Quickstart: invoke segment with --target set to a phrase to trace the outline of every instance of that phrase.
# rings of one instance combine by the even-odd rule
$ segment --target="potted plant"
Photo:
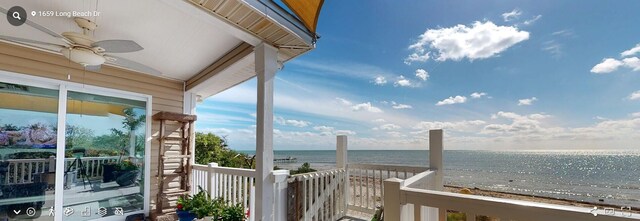
[[[135,183],[138,177],[139,171],[139,165],[138,165],[134,163],[129,160],[123,160],[119,163],[118,163],[116,167],[118,169],[114,173],[116,183],[121,186],[127,186],[131,185]]]
[[[201,219],[214,213],[214,212],[219,205],[216,205],[215,201],[211,199],[209,193],[205,191],[199,186],[199,192],[192,196],[187,195],[179,198],[177,204],[177,208],[176,212],[180,221],[192,221],[197,218]]]

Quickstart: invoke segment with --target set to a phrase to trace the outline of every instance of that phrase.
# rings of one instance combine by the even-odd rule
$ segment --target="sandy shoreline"
[[[558,198],[538,196],[524,194],[512,193],[498,191],[486,190],[475,188],[466,188],[472,191],[472,195],[484,196],[507,199],[528,201],[533,202],[572,206],[592,208],[596,206],[603,208],[620,208],[620,205],[616,205],[604,203],[600,203],[584,202],[573,200]],[[459,193],[464,187],[453,186],[449,185],[445,185],[445,191]],[[640,208],[632,208],[632,210],[636,212],[640,212]]]
[[[601,203],[585,202],[574,200],[558,198],[531,195],[488,190],[470,187],[462,187],[449,185],[445,185],[445,191],[449,192],[460,193],[461,190],[466,188],[470,190],[472,195],[492,197],[505,199],[518,200],[559,205],[572,206],[591,208],[595,207],[604,208],[612,208],[619,209],[621,205],[608,204],[605,202]],[[381,204],[381,179],[370,177],[361,181],[358,176],[352,176],[350,179],[350,191],[352,191],[349,201],[353,204],[358,205],[362,202],[362,206],[373,208]],[[634,212],[640,212],[640,208],[631,207]]]

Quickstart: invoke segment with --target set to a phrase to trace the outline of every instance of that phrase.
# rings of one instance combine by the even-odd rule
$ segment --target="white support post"
[[[273,169],[273,102],[275,74],[277,70],[277,48],[267,44],[262,43],[255,47],[255,69],[257,76],[257,90],[256,155],[256,209],[255,213],[257,221],[270,221],[274,220],[274,184],[271,179],[271,173]]]
[[[50,173],[54,173],[56,169],[56,160],[55,156],[50,156],[48,160],[49,170],[48,172]]]
[[[275,202],[272,204],[275,205],[275,221],[287,221],[287,204],[288,206],[287,197],[287,191],[288,185],[287,178],[289,177],[290,171],[288,170],[277,170],[273,172],[273,181],[275,185]]]
[[[196,115],[196,108],[198,100],[198,96],[194,93],[190,92],[185,92],[184,94],[183,107],[183,113],[185,114]],[[192,155],[190,159],[190,164],[193,165],[195,164],[195,134],[190,134],[191,139],[189,142]],[[190,180],[193,180],[193,177],[190,177]],[[195,126],[195,121],[193,124],[194,128]],[[191,176],[193,175],[191,172]]]
[[[400,189],[404,181],[400,179],[396,178],[390,178],[385,180],[383,185],[384,192],[384,196],[383,200],[384,204],[384,216],[385,220],[394,220],[401,221],[401,213],[403,206],[401,203],[400,194]]]
[[[215,175],[216,171],[214,170],[219,166],[218,163],[209,163],[208,165],[207,178],[207,185],[208,185],[207,189],[209,193],[212,198],[216,198],[219,196],[218,193],[218,189],[217,185],[218,181],[216,176]],[[197,194],[197,191],[193,192]],[[196,188],[198,187],[193,187]]]
[[[348,159],[348,139],[346,135],[337,135],[336,156],[336,164],[337,168],[344,169],[345,171],[345,176],[344,183],[342,188],[343,190],[341,202],[340,203],[344,204],[339,208],[344,208],[344,210],[340,212],[342,216],[346,216],[348,202],[349,196],[349,186],[350,186],[349,182]]]
[[[443,163],[443,130],[439,129],[440,130],[429,130],[429,168],[436,171],[436,173],[433,186],[435,190],[442,191],[444,190],[443,181],[444,172]],[[446,220],[446,208],[439,208],[437,213],[438,215],[437,220],[443,221]],[[435,211],[432,212],[435,214]]]

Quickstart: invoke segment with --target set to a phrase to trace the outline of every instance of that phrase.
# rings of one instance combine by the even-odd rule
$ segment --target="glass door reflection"
[[[64,220],[90,220],[108,216],[123,216],[128,212],[143,210],[144,197],[143,178],[144,153],[146,129],[146,102],[79,92],[69,91],[67,103],[66,125],[65,166],[64,170],[66,183],[63,198]]]
[[[23,85],[0,82],[0,221],[4,218],[19,219],[53,220],[53,216],[49,216],[50,209],[54,206],[56,148],[57,144],[58,90],[48,89]]]

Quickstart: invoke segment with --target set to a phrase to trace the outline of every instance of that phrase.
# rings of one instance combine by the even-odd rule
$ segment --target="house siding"
[[[108,66],[103,66],[99,72],[84,71],[83,67],[68,60],[62,56],[36,49],[0,42],[0,70],[41,77],[108,88],[150,95],[152,96],[152,110],[153,114],[164,111],[183,113],[184,82],[156,77],[127,70]],[[151,158],[150,167],[151,171],[150,208],[150,213],[155,212],[155,203],[158,190],[158,182],[156,178],[158,165],[158,147],[157,137],[159,129],[159,122],[153,121],[151,131],[152,138],[151,149]],[[179,177],[165,179],[166,187],[179,187]],[[175,154],[178,147],[167,147],[167,154]],[[177,164],[166,165],[166,173],[170,173]],[[174,205],[174,198],[169,201],[167,206]]]

